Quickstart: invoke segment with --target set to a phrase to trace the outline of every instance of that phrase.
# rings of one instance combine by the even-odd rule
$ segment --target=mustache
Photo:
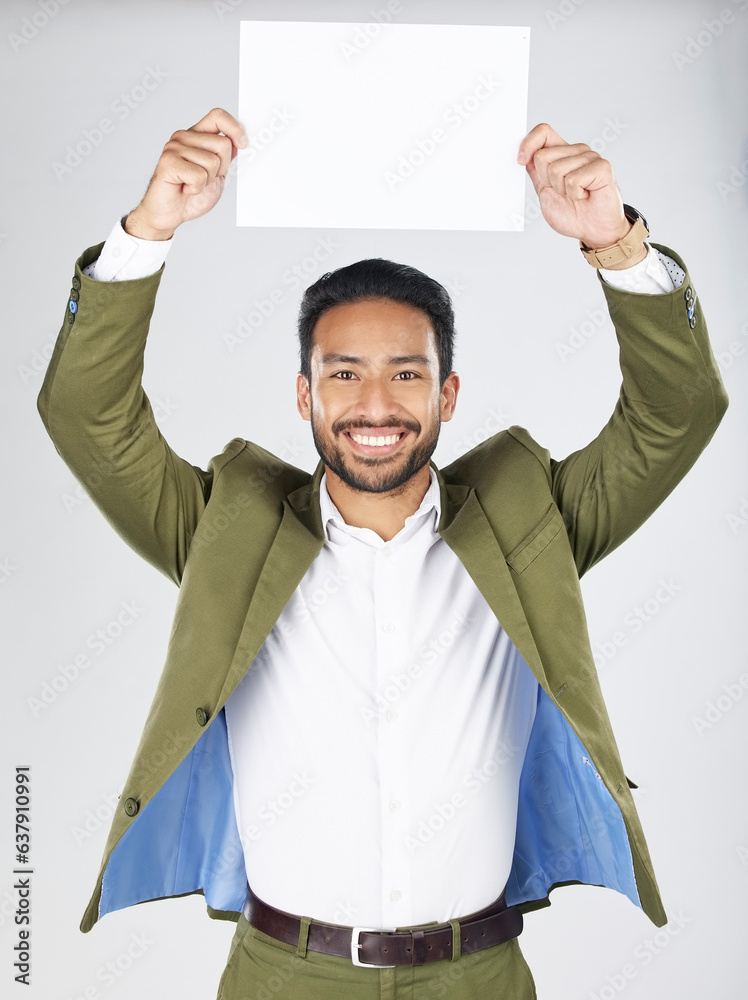
[[[407,429],[417,434],[421,432],[421,425],[417,421],[398,419],[393,417],[382,420],[366,420],[361,418],[350,420],[340,420],[333,423],[332,428],[332,432],[336,434],[342,433],[351,429],[360,429],[373,427],[382,428],[394,427]]]

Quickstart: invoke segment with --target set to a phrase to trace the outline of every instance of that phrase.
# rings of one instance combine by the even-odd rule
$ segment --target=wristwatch
[[[649,229],[645,218],[636,209],[624,203],[623,208],[626,219],[632,223],[632,227],[624,237],[610,246],[598,249],[591,249],[580,241],[580,249],[583,255],[590,265],[596,268],[609,268],[629,259],[641,250],[642,243],[649,235]]]

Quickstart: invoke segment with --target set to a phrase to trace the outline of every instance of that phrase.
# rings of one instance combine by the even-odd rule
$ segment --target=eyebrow
[[[370,361],[366,358],[334,352],[323,355],[321,360],[323,365],[338,364],[355,364],[365,367],[369,365]],[[387,363],[391,365],[414,364],[419,364],[429,368],[430,362],[427,356],[419,354],[409,354],[389,358]]]

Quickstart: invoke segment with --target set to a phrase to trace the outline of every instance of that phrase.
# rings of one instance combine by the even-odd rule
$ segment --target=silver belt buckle
[[[360,933],[364,931],[369,932],[386,932],[394,929],[377,928],[357,926],[352,928],[351,943],[351,959],[353,964],[358,967],[374,969],[395,968],[395,965],[378,965],[362,962],[359,956],[359,950],[361,946],[359,939]]]

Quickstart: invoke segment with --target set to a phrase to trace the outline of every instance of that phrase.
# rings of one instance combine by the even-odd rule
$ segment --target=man
[[[622,205],[610,164],[583,144],[568,145],[545,123],[531,130],[519,150],[550,226],[576,240],[600,275],[620,344],[623,387],[612,418],[594,442],[557,462],[520,427],[498,434],[440,472],[430,461],[442,421],[452,419],[460,384],[450,362],[454,320],[447,292],[422,272],[386,261],[362,261],[324,276],[307,291],[301,306],[298,410],[311,426],[321,462],[312,476],[237,438],[202,471],[175,455],[159,433],[140,383],[144,345],[166,248],[178,226],[209,211],[220,197],[231,159],[247,140],[238,121],[217,108],[167,143],[143,200],[105,244],[86,251],[78,261],[66,317],[38,403],[59,452],[127,542],[181,587],[168,658],[106,848],[102,873],[81,927],[86,931],[106,912],[149,899],[203,891],[211,915],[239,921],[218,995],[226,1000],[267,995],[299,998],[535,996],[532,979],[517,945],[522,913],[547,903],[551,887],[571,881],[608,886],[626,894],[660,926],[666,921],[643,836],[604,707],[586,632],[578,577],[640,525],[686,474],[721,419],[727,403],[689,276],[673,251],[648,246],[642,217]]]

